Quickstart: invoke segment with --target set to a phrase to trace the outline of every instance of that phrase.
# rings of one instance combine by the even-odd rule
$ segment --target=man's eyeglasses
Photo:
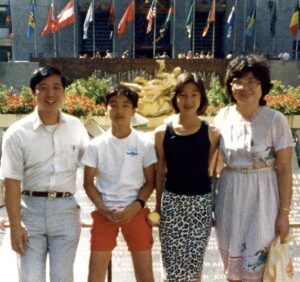
[[[246,80],[238,79],[233,79],[230,85],[235,89],[243,89],[241,88],[246,87],[252,89],[260,85],[260,81],[259,81],[255,79]]]

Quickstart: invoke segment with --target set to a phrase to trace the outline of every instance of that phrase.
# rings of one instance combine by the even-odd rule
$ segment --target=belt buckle
[[[53,191],[49,191],[51,192],[48,192],[48,198],[55,199],[57,196],[57,192]]]
[[[244,167],[239,169],[241,170],[240,171],[245,174],[248,174],[249,170],[248,168]]]

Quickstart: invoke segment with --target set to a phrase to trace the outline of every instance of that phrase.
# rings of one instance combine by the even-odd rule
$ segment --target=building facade
[[[212,1],[208,0],[195,0],[195,10],[194,19],[195,27],[192,38],[188,37],[186,23],[191,6],[194,0],[175,0],[175,13],[164,36],[160,38],[160,30],[166,18],[171,0],[157,0],[156,35],[155,45],[153,42],[154,32],[146,33],[147,22],[146,18],[152,0],[135,0],[135,25],[128,23],[125,34],[121,40],[117,35],[117,28],[121,18],[129,4],[131,0],[115,0],[115,10],[114,35],[110,38],[109,9],[112,0],[95,0],[94,18],[95,28],[93,33],[93,23],[89,23],[88,38],[83,40],[83,25],[91,0],[74,0],[75,23],[68,26],[55,33],[42,36],[41,34],[46,24],[51,0],[35,0],[35,34],[30,37],[27,36],[28,22],[31,0],[0,0],[0,60],[26,61],[33,57],[77,57],[84,53],[91,56],[98,51],[103,56],[106,50],[110,50],[114,57],[120,57],[127,49],[130,57],[152,57],[157,53],[165,53],[170,57],[177,57],[179,53],[185,53],[192,49],[195,53],[203,51],[208,52],[213,52],[216,58],[222,58],[231,50],[234,55],[253,52],[262,53],[274,59],[281,51],[286,51],[295,57],[296,40],[289,34],[289,23],[297,1],[275,0],[237,0],[234,29],[230,38],[226,38],[228,26],[226,22],[236,0],[216,0],[215,26],[211,25],[206,37],[202,37],[202,32],[206,24]],[[253,31],[250,37],[245,35],[247,19],[253,11],[256,6],[256,17]],[[54,15],[58,14],[69,0],[52,0],[54,4]],[[271,34],[270,28],[274,5],[276,6],[275,36]]]

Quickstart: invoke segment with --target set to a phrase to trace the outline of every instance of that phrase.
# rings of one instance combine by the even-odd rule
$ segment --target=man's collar
[[[45,126],[44,125],[38,113],[37,108],[36,108],[32,114],[33,130],[35,130],[41,126]],[[60,111],[59,112],[59,119],[58,124],[61,123],[67,122],[66,121],[66,119],[64,114]]]

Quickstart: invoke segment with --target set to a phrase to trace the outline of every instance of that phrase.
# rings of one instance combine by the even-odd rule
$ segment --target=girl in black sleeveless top
[[[191,281],[200,281],[203,262],[203,258],[211,228],[212,197],[210,192],[209,167],[214,154],[217,150],[219,137],[218,131],[205,123],[197,116],[204,113],[207,105],[207,100],[203,83],[196,74],[186,72],[178,76],[174,92],[172,96],[172,104],[176,114],[167,125],[163,125],[155,130],[155,144],[158,157],[156,187],[156,211],[161,214],[160,229],[160,238],[164,271],[166,281],[186,282]]]

